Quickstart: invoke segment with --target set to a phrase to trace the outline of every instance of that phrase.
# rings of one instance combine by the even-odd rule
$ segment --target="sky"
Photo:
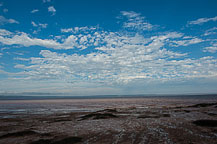
[[[77,1],[61,0],[0,0],[0,93],[54,93],[76,95],[107,95],[116,94],[120,95],[139,94],[178,94],[201,93],[217,93],[217,0],[211,0],[103,0],[81,0]]]

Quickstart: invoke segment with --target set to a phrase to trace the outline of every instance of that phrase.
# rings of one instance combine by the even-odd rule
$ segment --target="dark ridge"
[[[0,139],[4,138],[13,137],[27,136],[31,135],[35,135],[39,134],[35,132],[30,130],[26,130],[24,131],[20,131],[12,133],[10,133],[0,136]]]
[[[197,107],[195,108],[202,107],[206,107],[210,106],[217,105],[217,103],[199,103],[201,104],[197,104],[190,106],[187,107]]]
[[[48,139],[42,139],[29,143],[32,144],[52,144],[52,140]]]
[[[52,120],[51,123],[54,122],[62,122],[67,121],[71,121],[73,120],[69,117],[64,117],[66,118],[57,118]]]
[[[166,117],[170,117],[170,114],[163,114],[153,113],[149,113],[151,114],[146,114],[138,116],[137,118],[157,118]]]
[[[217,114],[215,113],[206,113],[207,115],[212,116],[217,116]]]
[[[141,115],[136,118],[160,118],[160,116],[158,115]]]
[[[195,120],[197,121],[193,121],[192,123],[198,126],[211,127],[217,127],[217,120]]]
[[[163,117],[170,117],[170,114],[162,114]]]
[[[82,138],[80,137],[67,137],[65,138],[57,141],[54,139],[40,139],[29,144],[74,144],[80,142],[82,142]]]
[[[50,133],[41,133],[40,136],[45,137],[51,137],[53,135]]]
[[[82,141],[82,138],[78,137],[68,137],[66,138],[65,138],[61,140],[53,142],[52,144],[74,144]]]
[[[192,112],[189,110],[183,110],[184,112],[188,113]]]
[[[93,119],[104,119],[113,118],[117,118],[117,116],[110,113],[92,113],[85,115],[79,118],[82,118],[79,120]]]
[[[184,108],[183,106],[182,106],[176,106],[178,107],[173,107],[179,109]]]
[[[118,111],[115,109],[102,109],[104,110],[100,110],[96,112],[105,112],[114,113]]]
[[[13,118],[8,118],[0,119],[1,122],[17,122],[21,123],[25,120],[20,119],[22,118],[17,118],[11,117]],[[14,116],[16,116],[15,114]]]

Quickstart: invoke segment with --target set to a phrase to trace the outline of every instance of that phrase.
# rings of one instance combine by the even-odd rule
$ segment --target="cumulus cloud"
[[[5,13],[9,12],[8,11],[8,9],[4,8],[3,11]]]
[[[47,3],[52,1],[51,0],[43,0],[43,3]]]
[[[42,28],[43,29],[47,28],[48,24],[44,23],[46,24],[41,23],[37,23],[37,25],[33,20],[31,23],[33,27],[37,28],[37,30],[34,30],[33,34],[34,33],[35,34],[39,32],[39,30],[40,32]]]
[[[64,80],[68,82],[92,82],[103,83],[109,85],[117,85],[127,84],[131,82],[143,79],[147,83],[155,81],[163,82],[171,80],[179,79],[187,79],[205,77],[211,77],[216,76],[216,71],[217,66],[215,64],[217,61],[212,57],[205,57],[195,60],[187,58],[182,60],[175,60],[174,58],[186,56],[186,54],[182,54],[166,50],[167,49],[160,49],[161,47],[159,43],[159,48],[154,47],[158,42],[152,40],[151,45],[146,46],[143,51],[147,53],[141,53],[139,47],[134,46],[135,51],[132,46],[125,49],[119,47],[111,51],[103,50],[108,52],[104,53],[91,53],[87,55],[83,55],[73,54],[74,55],[60,54],[47,50],[43,50],[39,53],[44,57],[42,58],[31,58],[31,65],[29,66],[17,65],[16,67],[25,69],[26,79],[59,79]],[[158,38],[154,40],[160,40]]]
[[[205,47],[203,51],[206,52],[215,53],[217,50],[217,46],[211,46],[209,47]]]
[[[59,49],[72,49],[76,48],[81,49],[85,49],[90,46],[96,46],[101,42],[103,41],[102,37],[106,34],[104,33],[100,34],[96,32],[95,31],[92,35],[88,34],[69,35],[67,38],[61,40],[64,42],[58,42],[54,39],[45,39],[33,38],[31,37],[27,34],[23,32],[15,33],[13,33],[4,29],[0,31],[2,35],[0,35],[0,42],[5,45],[16,45],[29,46],[33,46],[35,45],[48,48]],[[35,26],[37,26],[39,25],[35,23],[31,23]],[[5,34],[9,34],[10,32],[10,36]]]
[[[39,11],[38,9],[34,9],[30,12],[33,13],[35,13]]]
[[[217,40],[215,39],[213,40],[212,40],[210,44],[211,46],[206,47],[203,49],[203,53],[204,52],[216,53],[217,51],[217,41],[216,43]]]
[[[53,16],[54,15],[56,14],[56,8],[55,10],[54,6],[50,6],[49,8],[48,6],[48,12],[51,12]]]
[[[14,60],[25,61],[29,61],[31,59],[19,57],[15,57]]]
[[[19,24],[19,22],[13,19],[8,19],[3,16],[0,16],[0,25],[9,24],[7,23],[11,24],[16,23],[14,24]]]
[[[0,36],[0,42],[5,45],[20,45],[28,47],[31,46],[38,45],[36,46],[41,46],[49,48],[52,48],[60,46],[61,45],[57,42],[53,40],[48,39],[44,39],[43,41],[43,39],[33,38],[29,37],[28,34],[24,33],[17,33],[15,34],[10,32],[6,30],[4,30],[4,33],[8,35],[6,36]],[[10,36],[7,34],[11,34]]]
[[[46,24],[38,23],[38,26],[42,28],[47,28],[47,25],[49,24]]]
[[[12,32],[8,31],[4,29],[0,29],[0,36],[7,36],[12,35]]]
[[[39,26],[33,21],[30,23],[35,27]]]
[[[207,36],[217,34],[217,27],[214,27],[205,31],[204,36]]]
[[[180,40],[172,41],[172,44],[170,45],[177,47],[182,46],[186,46],[199,43],[203,42],[205,40],[203,40],[199,38],[190,38],[192,37],[189,38]]]
[[[62,33],[66,33],[73,32],[75,31],[71,28],[62,28],[61,31]]]
[[[122,16],[123,16],[127,18],[127,21],[123,23],[123,27],[125,28],[137,30],[141,30],[145,31],[147,30],[151,30],[155,27],[153,25],[146,21],[145,22],[145,18],[143,16],[142,17],[140,13],[137,13],[133,11],[127,12],[129,11],[123,11],[121,12]]]
[[[200,18],[194,21],[190,21],[189,20],[188,25],[201,25],[210,21],[217,21],[217,16],[210,18]]]
[[[106,86],[120,86],[127,85],[138,82],[148,83],[156,82],[160,83],[179,80],[178,81],[196,78],[211,78],[217,76],[217,67],[215,58],[210,56],[198,58],[190,58],[187,53],[182,53],[168,48],[168,46],[177,47],[182,46],[186,46],[202,42],[205,40],[198,38],[185,36],[185,34],[177,32],[167,32],[155,33],[149,36],[147,36],[137,31],[128,33],[129,28],[135,28],[144,31],[148,30],[144,21],[144,17],[137,13],[123,11],[122,15],[128,18],[124,24],[125,32],[121,31],[107,31],[93,27],[77,27],[65,29],[61,29],[61,33],[70,33],[64,37],[60,37],[61,40],[35,38],[25,33],[21,32],[13,33],[3,29],[0,32],[0,42],[5,45],[19,45],[27,47],[36,45],[41,47],[50,48],[50,50],[46,49],[40,51],[40,56],[37,56],[29,58],[16,58],[17,64],[14,68],[23,69],[23,71],[12,75],[11,79],[47,81],[64,81],[78,87],[78,83],[84,87],[93,85]],[[59,53],[58,49],[65,49],[63,50],[73,49],[84,50],[84,54],[75,51],[72,55],[64,52]],[[128,22],[138,21],[141,25],[137,26],[128,25]],[[36,27],[40,24],[33,22],[32,25]],[[25,61],[29,64],[24,65],[21,61]],[[87,48],[91,48],[86,51],[85,50]]]
[[[93,31],[97,29],[97,27],[92,27],[94,26],[90,27],[86,27],[88,26],[84,27],[80,27],[68,28],[62,28],[61,31],[63,33],[75,33],[84,32],[88,32]]]
[[[196,60],[188,58],[186,53],[180,53],[168,50],[164,48],[167,41],[182,37],[182,34],[174,32],[167,33],[160,35],[147,38],[139,34],[131,35],[127,35],[114,32],[108,32],[101,35],[104,44],[95,48],[98,52],[93,52],[86,55],[75,54],[69,55],[65,53],[61,54],[47,50],[42,50],[40,53],[42,57],[32,57],[29,66],[17,65],[16,68],[22,68],[26,70],[23,74],[25,79],[60,79],[70,83],[85,82],[102,83],[106,85],[124,85],[133,82],[143,80],[147,83],[155,81],[160,81],[162,82],[179,79],[185,79],[216,76],[217,68],[215,64],[217,60],[212,57],[204,57]]]

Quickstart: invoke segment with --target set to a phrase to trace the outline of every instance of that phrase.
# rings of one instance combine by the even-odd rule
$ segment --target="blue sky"
[[[72,95],[133,94],[170,94],[193,93],[217,93],[217,77],[217,0],[211,0],[110,0],[106,1],[98,0],[81,0],[77,1],[61,0],[0,0],[0,93],[42,92],[47,93],[64,93]]]

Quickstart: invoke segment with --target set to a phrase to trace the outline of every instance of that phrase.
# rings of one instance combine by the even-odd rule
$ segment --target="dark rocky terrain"
[[[106,143],[111,144],[161,144],[212,144],[217,143],[217,100],[172,99],[164,98],[159,99],[155,98],[149,98],[141,99],[109,99],[77,100],[72,100],[26,101],[0,101],[1,106],[16,105],[19,109],[19,105],[33,104],[46,107],[46,105],[50,104],[54,106],[58,106],[62,104],[68,107],[75,106],[81,109],[89,109],[89,111],[73,111],[48,113],[50,110],[40,113],[12,113],[0,112],[0,143],[5,144],[72,144],[76,143],[93,144],[91,143],[102,144]]]

